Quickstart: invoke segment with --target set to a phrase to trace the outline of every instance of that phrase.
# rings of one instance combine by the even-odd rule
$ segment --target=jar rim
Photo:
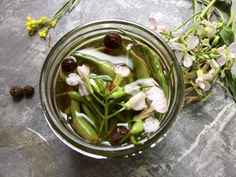
[[[183,102],[184,86],[183,76],[181,68],[173,52],[162,38],[157,34],[153,31],[144,26],[137,23],[125,20],[115,19],[107,19],[103,20],[99,20],[87,23],[79,26],[73,29],[64,35],[52,48],[47,56],[42,68],[40,78],[40,95],[41,103],[44,115],[44,116],[50,127],[53,131],[59,138],[63,142],[68,146],[73,149],[85,155],[95,158],[110,158],[109,156],[113,157],[120,156],[114,153],[122,152],[122,154],[127,154],[124,152],[128,150],[127,155],[141,150],[160,140],[161,138],[171,126],[175,121],[177,117],[176,115],[182,107]],[[72,35],[92,26],[103,24],[115,24],[120,24],[134,27],[152,36],[156,40],[160,43],[170,56],[171,59],[173,60],[175,69],[178,71],[178,94],[176,94],[176,101],[171,112],[169,117],[165,118],[168,119],[163,123],[158,131],[154,133],[152,137],[144,142],[144,144],[140,146],[134,146],[133,144],[124,146],[118,146],[112,147],[100,146],[88,143],[77,138],[76,140],[70,137],[68,133],[62,131],[58,126],[53,119],[57,118],[52,115],[52,110],[49,109],[47,97],[45,93],[45,77],[47,77],[45,72],[49,61],[53,52],[68,38]],[[105,152],[100,155],[100,153],[92,152],[90,151],[94,151]],[[111,154],[106,155],[105,151],[106,152]],[[80,148],[77,146],[79,144]]]

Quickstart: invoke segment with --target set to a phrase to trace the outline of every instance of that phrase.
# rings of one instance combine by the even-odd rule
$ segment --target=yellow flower
[[[40,37],[45,39],[49,29],[47,28],[46,28],[42,29],[42,30],[38,32],[38,34]]]
[[[57,20],[54,20],[50,21],[49,25],[54,28],[56,26]]]
[[[40,25],[44,25],[46,22],[48,18],[49,17],[43,16],[42,17],[41,16],[39,20],[37,20],[37,23]]]
[[[28,16],[27,17],[27,22],[30,22],[34,19],[32,17]]]

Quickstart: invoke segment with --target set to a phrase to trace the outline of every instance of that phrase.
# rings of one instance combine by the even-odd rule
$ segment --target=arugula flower
[[[189,55],[189,51],[193,50],[198,46],[199,42],[199,38],[196,36],[189,35],[187,38],[186,45],[173,41],[170,40],[169,43],[170,47],[175,51],[176,56],[180,63],[184,63],[182,64],[187,68],[191,67],[193,63],[194,58],[195,57],[190,54]]]
[[[154,132],[158,130],[160,127],[160,123],[157,119],[153,117],[148,117],[150,118],[146,118],[144,122],[144,126],[143,124],[144,128],[144,131],[148,133]]]
[[[131,109],[138,111],[147,108],[146,99],[146,95],[142,92],[140,92],[131,97],[127,103],[125,105],[128,110]]]
[[[67,76],[66,81],[66,83],[70,86],[75,86],[82,82],[82,81],[79,75],[75,73],[71,73]]]
[[[38,33],[39,37],[45,39],[50,29],[55,27],[58,21],[66,12],[70,12],[80,1],[81,0],[67,0],[55,14],[54,16],[50,18],[45,16],[41,16],[38,20],[34,19],[33,18],[29,16],[27,17],[26,28],[28,31],[30,36],[34,35],[38,30],[40,30]],[[44,28],[41,30],[39,29]]]

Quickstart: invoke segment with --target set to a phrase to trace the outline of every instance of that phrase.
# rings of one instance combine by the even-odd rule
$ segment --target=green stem
[[[198,12],[198,4],[197,0],[194,0],[194,4],[193,2],[194,6],[194,14],[197,14]],[[196,21],[196,16],[194,16],[194,21]]]
[[[64,93],[57,94],[56,97],[59,97],[68,95],[68,93],[66,92],[62,92]]]
[[[193,25],[193,26],[188,29],[185,33],[183,37],[184,38],[186,38],[190,33],[194,34],[196,30],[196,29],[200,23],[202,19],[203,19],[206,14],[214,4],[217,0],[213,0],[206,6],[207,7],[203,9],[200,15],[196,20],[196,21]]]
[[[107,134],[108,128],[108,114],[109,108],[108,99],[105,99],[105,113],[104,117],[105,123],[105,131]]]
[[[109,119],[114,116],[120,113],[125,110],[126,110],[126,107],[122,107],[122,108],[112,114],[107,117],[107,119]]]
[[[105,106],[104,102],[103,102],[94,94],[91,95],[102,105]]]
[[[101,114],[96,105],[93,105],[95,104],[91,101],[89,102],[93,108],[99,115],[100,116],[103,118],[105,117]]]
[[[223,15],[218,8],[215,7],[214,12],[215,10],[216,16],[217,14],[222,21],[223,22],[225,22],[225,19]],[[198,2],[204,4],[204,5],[208,5],[210,3],[206,0],[198,0]]]
[[[199,18],[202,19],[209,10],[214,4],[217,0],[211,0],[211,1],[208,5],[202,12]]]
[[[184,26],[194,18],[202,12],[200,11],[198,12],[190,17],[190,18],[178,27],[173,30],[173,31],[177,31],[178,30]]]

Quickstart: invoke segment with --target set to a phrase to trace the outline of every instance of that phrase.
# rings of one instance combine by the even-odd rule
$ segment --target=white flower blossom
[[[168,108],[168,105],[167,100],[164,94],[163,90],[158,87],[155,86],[145,92],[146,95],[149,101],[150,99],[151,103],[151,107],[157,112],[163,113],[167,112]]]
[[[83,64],[82,66],[78,66],[77,69],[77,71],[79,75],[81,78],[89,76],[90,72],[90,71],[89,67]]]
[[[226,64],[229,58],[236,58],[236,42],[233,42],[233,43],[228,46],[229,47],[224,46],[217,48],[218,53],[221,55],[220,58],[217,59],[217,64],[218,62],[219,66],[222,66]]]
[[[116,65],[118,66],[115,66],[113,70],[114,70],[115,73],[123,77],[128,77],[130,74],[131,73],[129,68],[126,66]]]
[[[169,41],[169,44],[173,51],[174,49],[177,58],[180,63],[183,63],[184,66],[188,68],[192,66],[194,58],[193,56],[188,53],[191,50],[193,50],[198,46],[199,42],[199,38],[196,36],[189,35],[187,38],[186,45],[173,41]]]
[[[160,123],[157,119],[153,117],[148,117],[150,118],[145,119],[144,124],[144,131],[148,133],[154,132],[158,130],[160,127]]]
[[[82,82],[81,79],[79,75],[75,73],[70,73],[67,77],[66,79],[66,83],[70,86],[75,86]]]
[[[149,17],[149,23],[150,23],[152,28],[155,32],[160,33],[162,32],[167,28],[163,25],[159,25],[155,17]]]
[[[146,103],[146,99],[145,101],[146,97],[145,94],[142,92],[140,92],[130,98],[128,102],[127,101],[126,105],[128,109],[132,109],[137,111],[145,109],[147,107]]]
[[[212,85],[208,82],[211,81],[213,78],[213,74],[215,70],[215,69],[210,70],[208,73],[204,74],[203,70],[199,69],[197,72],[198,77],[196,78],[195,82],[203,91],[207,91],[210,90],[211,86]]]
[[[211,84],[202,78],[197,78],[195,81],[195,82],[203,91],[207,91],[210,90],[211,86]]]
[[[204,19],[198,27],[197,30],[197,34],[200,35],[205,35],[207,37],[213,37],[217,32],[217,23],[215,22],[211,22]]]

